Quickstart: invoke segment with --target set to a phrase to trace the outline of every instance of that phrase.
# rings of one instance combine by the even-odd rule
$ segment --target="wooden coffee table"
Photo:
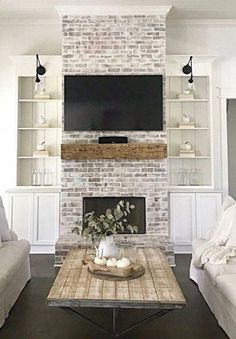
[[[127,281],[110,281],[97,279],[88,273],[86,266],[81,263],[83,259],[93,252],[91,249],[83,249],[71,250],[68,254],[54,282],[47,299],[48,306],[57,306],[75,315],[88,321],[106,332],[116,337],[128,332],[146,321],[156,317],[160,317],[175,309],[182,309],[187,305],[184,297],[172,271],[165,257],[158,248],[140,248],[136,250],[136,259],[145,267],[145,274],[139,278]],[[152,314],[123,331],[117,332],[116,324],[117,322],[117,313],[120,308],[141,309],[156,309]],[[108,330],[79,312],[77,308],[90,307],[111,308],[113,311],[113,325],[112,332]]]

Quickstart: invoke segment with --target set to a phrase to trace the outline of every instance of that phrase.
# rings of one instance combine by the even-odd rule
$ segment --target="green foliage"
[[[75,223],[75,226],[72,231],[74,233],[80,234],[88,240],[95,242],[99,241],[104,237],[116,234],[120,231],[125,232],[123,231],[128,230],[132,233],[138,233],[138,227],[134,225],[130,225],[126,217],[135,209],[135,205],[132,204],[128,201],[121,200],[114,208],[105,210],[105,213],[99,216],[96,216],[94,210],[84,215],[84,228],[82,229],[81,223],[78,219]]]

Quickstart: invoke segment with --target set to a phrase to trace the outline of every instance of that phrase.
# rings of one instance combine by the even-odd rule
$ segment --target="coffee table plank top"
[[[82,260],[87,256],[92,253],[92,249],[79,249],[71,250],[68,254],[56,278],[48,296],[47,301],[48,305],[52,306],[85,307],[101,307],[150,308],[181,308],[186,305],[186,301],[171,269],[165,257],[158,248],[138,248],[136,252],[137,261],[141,263],[145,268],[145,274],[141,277],[133,280],[125,281],[111,281],[98,279],[89,274],[86,266],[82,264]]]

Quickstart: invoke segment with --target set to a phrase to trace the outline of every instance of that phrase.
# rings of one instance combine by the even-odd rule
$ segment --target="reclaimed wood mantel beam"
[[[131,160],[158,159],[162,159],[167,157],[167,145],[163,143],[138,143],[116,144],[81,144],[78,143],[74,144],[61,144],[61,158],[64,160],[77,160],[86,159],[90,160],[101,159],[127,159]]]

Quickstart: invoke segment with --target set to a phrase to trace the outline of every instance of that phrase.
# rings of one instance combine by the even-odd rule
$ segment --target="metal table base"
[[[118,308],[112,308],[112,330],[109,330],[104,327],[88,317],[80,313],[80,312],[73,308],[67,307],[59,307],[62,309],[75,316],[75,317],[83,319],[87,321],[99,329],[115,338],[117,338],[131,331],[137,327],[145,323],[150,320],[154,319],[155,318],[159,318],[173,310],[171,309],[163,309],[155,312],[141,320],[135,323],[126,329],[122,331],[118,332],[117,328]]]

